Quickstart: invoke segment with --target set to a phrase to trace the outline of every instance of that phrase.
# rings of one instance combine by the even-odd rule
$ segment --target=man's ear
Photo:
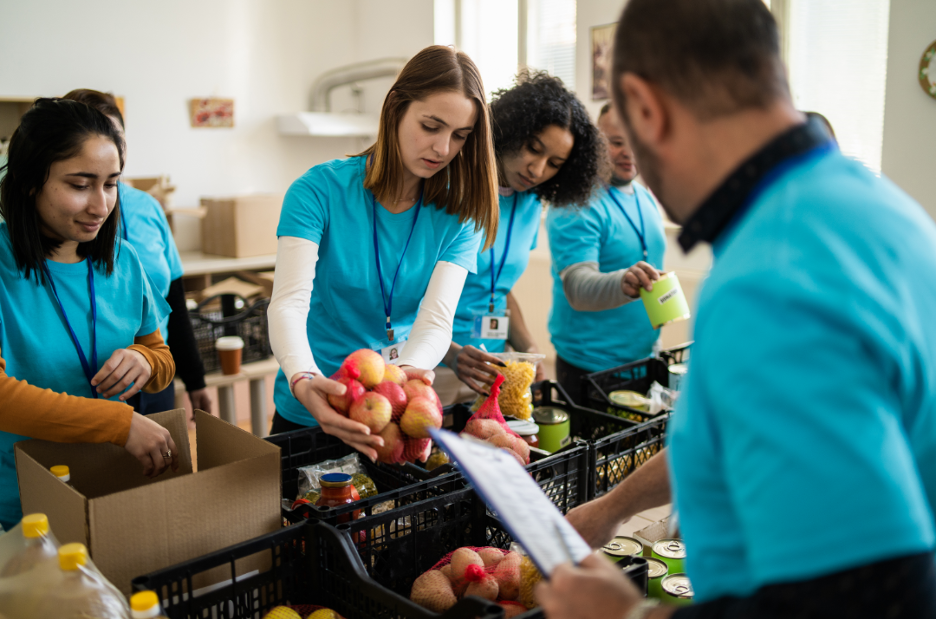
[[[624,111],[629,122],[630,128],[640,141],[649,146],[657,146],[666,136],[669,126],[669,112],[658,88],[642,78],[632,73],[625,73],[620,78],[619,85],[620,91],[623,95]]]

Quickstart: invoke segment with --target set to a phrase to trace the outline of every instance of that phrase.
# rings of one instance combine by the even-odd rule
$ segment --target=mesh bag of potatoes
[[[535,582],[525,584],[521,578],[524,556],[517,552],[493,547],[462,547],[447,555],[429,570],[419,576],[413,584],[410,597],[412,601],[436,613],[444,613],[465,596],[476,596],[495,602],[505,609],[505,618],[512,618],[535,606],[531,593]],[[522,596],[525,592],[531,605],[524,604]],[[528,578],[533,577],[527,569]]]
[[[482,404],[468,420],[462,434],[467,434],[484,441],[494,446],[508,451],[523,466],[530,463],[530,449],[526,441],[509,427],[500,409],[498,396],[505,379],[501,374],[495,380],[491,388],[490,395],[486,397]]]
[[[533,396],[530,388],[535,378],[537,364],[545,359],[545,355],[537,354],[510,352],[490,354],[504,362],[504,367],[492,366],[490,367],[505,378],[498,399],[501,411],[505,415],[525,420],[530,419],[533,408]],[[474,412],[483,404],[485,397],[479,396],[471,407]]]

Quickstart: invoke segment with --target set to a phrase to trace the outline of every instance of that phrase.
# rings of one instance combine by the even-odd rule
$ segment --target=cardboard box
[[[202,249],[203,253],[238,258],[276,254],[277,248],[276,230],[284,196],[280,194],[274,195],[250,195],[228,198],[201,198],[201,205],[207,209],[202,225]]]
[[[23,513],[45,512],[53,532],[60,543],[85,542],[96,565],[110,581],[129,597],[132,578],[271,532],[281,527],[280,507],[281,487],[280,448],[204,412],[196,411],[197,470],[194,474],[184,409],[180,409],[148,416],[169,430],[179,452],[179,472],[168,471],[155,480],[143,477],[141,464],[123,448],[109,444],[64,444],[32,439],[14,444]],[[52,475],[48,468],[60,464],[71,467],[71,486],[65,485]],[[229,569],[214,575],[203,575],[201,586],[230,577]],[[238,564],[238,574],[263,567],[246,562]]]

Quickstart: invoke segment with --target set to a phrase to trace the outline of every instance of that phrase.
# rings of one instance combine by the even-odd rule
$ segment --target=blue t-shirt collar
[[[790,129],[771,141],[740,165],[712,193],[686,222],[677,240],[687,254],[699,241],[712,243],[732,226],[754,201],[755,197],[784,171],[812,151],[834,148],[834,143],[821,121],[813,119]]]

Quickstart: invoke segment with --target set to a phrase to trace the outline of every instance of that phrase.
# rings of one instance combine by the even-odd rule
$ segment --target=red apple
[[[442,424],[442,413],[435,403],[426,398],[418,397],[411,399],[400,421],[401,430],[409,437],[419,439],[430,438],[430,428],[440,429]]]
[[[347,415],[353,402],[362,396],[366,391],[363,385],[357,380],[346,377],[339,376],[336,380],[346,386],[346,392],[342,395],[328,395],[328,402],[335,410],[343,414]]]
[[[354,377],[356,372],[358,374],[357,378],[367,389],[371,389],[383,380],[385,365],[384,361],[380,354],[374,351],[367,349],[360,349],[347,356],[339,369],[339,373],[343,372],[348,376]]]
[[[388,399],[380,394],[373,392],[366,392],[365,394],[353,402],[349,411],[349,416],[352,420],[363,424],[369,428],[373,434],[379,434],[391,420],[392,408]]]
[[[436,404],[441,413],[442,407],[441,401],[434,389],[419,379],[411,379],[404,384],[403,387],[408,400],[411,401],[416,398],[425,398]]]
[[[398,422],[404,413],[408,400],[404,389],[396,383],[386,379],[374,387],[373,391],[386,397],[390,402],[392,409],[392,414],[391,421]]]
[[[406,383],[407,379],[405,372],[400,367],[393,364],[387,364],[385,368],[383,381],[390,381],[401,386]]]
[[[397,424],[391,422],[378,434],[384,439],[384,446],[376,449],[379,461],[392,464],[404,462],[403,452],[404,454],[405,437]]]
[[[413,462],[417,460],[426,461],[431,453],[431,439],[425,438],[426,439],[408,438],[404,441],[403,460]]]

